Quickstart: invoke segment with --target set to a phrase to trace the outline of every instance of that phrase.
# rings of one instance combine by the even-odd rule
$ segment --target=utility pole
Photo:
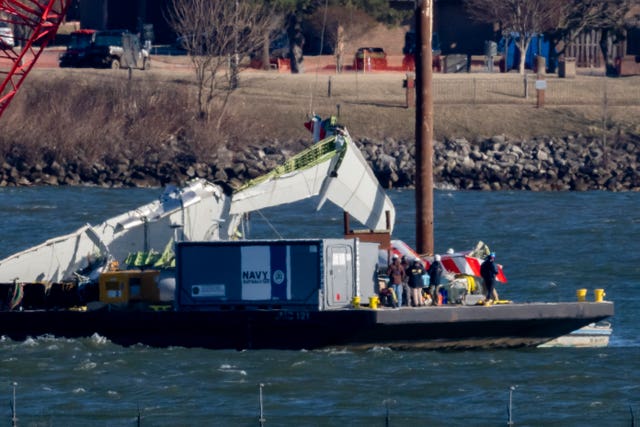
[[[417,0],[415,13],[416,27],[416,115],[415,123],[416,149],[416,190],[415,194],[416,214],[416,248],[419,254],[434,254],[433,211],[433,106],[432,81],[432,44],[433,0]]]

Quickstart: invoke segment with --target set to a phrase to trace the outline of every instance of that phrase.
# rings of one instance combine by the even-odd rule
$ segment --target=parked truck
[[[87,49],[93,42],[96,32],[94,29],[80,29],[72,32],[65,52],[60,55],[59,60],[59,67],[84,67],[89,66],[87,59]]]
[[[96,33],[92,44],[87,49],[87,59],[91,66],[98,68],[109,68],[113,69],[126,68],[135,68],[146,70],[150,68],[150,62],[149,51],[141,46],[140,40],[138,36],[126,30],[104,30]]]
[[[149,50],[142,47],[138,36],[126,30],[110,30],[98,31],[90,29],[84,29],[72,32],[69,44],[66,51],[59,58],[59,67],[88,67],[117,69],[122,68],[135,68],[146,70],[150,68]]]

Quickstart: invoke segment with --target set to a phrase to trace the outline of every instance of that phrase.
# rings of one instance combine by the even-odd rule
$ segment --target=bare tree
[[[260,49],[265,41],[264,34],[270,32],[279,18],[260,3],[249,0],[172,0],[167,18],[172,28],[179,36],[180,42],[186,50],[195,69],[197,88],[197,105],[199,117],[204,120],[210,120],[213,110],[214,101],[219,101],[220,108],[217,117],[217,129],[220,126],[232,92],[237,88],[239,73],[242,65],[250,54]]]
[[[634,5],[638,4],[638,0],[564,0],[568,2],[566,13],[558,23],[558,27],[551,31],[552,38],[564,42],[564,46],[559,53],[563,54],[566,46],[573,41],[584,31],[596,30],[601,32],[600,47],[608,72],[612,71],[614,64],[614,59],[610,54],[610,46],[625,39],[627,29],[637,25],[637,17],[630,13]]]
[[[471,17],[478,21],[487,23],[498,24],[503,33],[515,38],[515,42],[520,54],[519,72],[524,75],[525,65],[525,57],[531,41],[534,36],[542,34],[548,29],[556,27],[559,19],[566,15],[567,0],[465,0],[466,7]]]

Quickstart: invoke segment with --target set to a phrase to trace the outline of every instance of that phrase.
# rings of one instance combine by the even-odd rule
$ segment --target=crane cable
[[[324,12],[323,17],[323,22],[320,41],[320,47],[318,55],[319,57],[322,56],[325,32],[326,28],[327,15],[328,5],[328,0],[325,0]],[[316,64],[316,70],[315,81],[313,86],[310,91],[309,117],[313,117],[314,113],[313,108],[313,94],[315,89],[317,88],[319,76],[318,67],[319,69],[319,64]]]

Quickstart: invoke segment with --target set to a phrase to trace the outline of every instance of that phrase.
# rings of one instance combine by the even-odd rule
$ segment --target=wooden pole
[[[343,211],[343,221],[344,233],[343,233],[345,236],[351,232],[350,227],[350,216],[348,212],[347,211]]]
[[[416,118],[415,123],[416,145],[416,189],[415,193],[416,215],[416,248],[419,254],[434,254],[433,211],[433,108],[432,85],[432,38],[433,0],[417,0],[415,13],[416,25]]]

